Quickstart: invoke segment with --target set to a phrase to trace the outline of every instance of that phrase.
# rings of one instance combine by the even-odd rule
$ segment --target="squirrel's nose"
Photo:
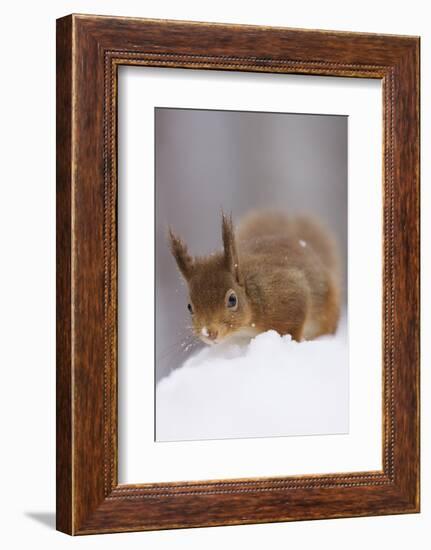
[[[218,335],[218,331],[215,329],[210,329],[212,328],[208,329],[208,338],[210,338],[212,340],[216,340],[216,339]]]

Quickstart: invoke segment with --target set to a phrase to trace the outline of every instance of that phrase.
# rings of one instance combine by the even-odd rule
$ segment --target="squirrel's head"
[[[187,306],[190,313],[195,334],[206,344],[215,344],[227,339],[242,330],[251,328],[252,314],[246,293],[236,246],[234,231],[231,217],[222,214],[222,230],[223,250],[206,257],[193,257],[189,254],[187,246],[170,228],[169,234],[171,250],[180,272],[187,283],[189,292],[189,302]]]

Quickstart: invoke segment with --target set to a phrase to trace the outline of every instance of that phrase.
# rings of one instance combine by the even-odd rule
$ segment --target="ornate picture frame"
[[[57,529],[71,535],[83,534],[406,513],[419,512],[419,37],[385,35],[80,15],[71,15],[57,20]],[[117,73],[120,65],[380,79],[383,92],[383,281],[382,327],[383,389],[382,470],[270,478],[217,479],[208,481],[167,482],[127,485],[118,483],[117,286]]]

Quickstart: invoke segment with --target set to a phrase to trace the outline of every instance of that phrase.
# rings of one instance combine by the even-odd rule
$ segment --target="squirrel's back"
[[[262,304],[263,316],[270,319],[274,329],[283,333],[283,319],[279,319],[280,303],[285,303],[287,309],[302,311],[305,306],[306,318],[300,331],[302,337],[312,338],[322,334],[335,332],[338,323],[340,306],[340,265],[335,241],[327,228],[310,216],[289,217],[285,213],[274,211],[255,211],[241,220],[236,230],[239,259],[242,266],[249,292],[257,304]],[[278,289],[275,294],[272,289]]]

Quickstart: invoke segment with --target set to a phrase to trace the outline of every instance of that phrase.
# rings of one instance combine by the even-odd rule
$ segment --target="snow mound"
[[[156,390],[156,441],[192,440],[348,433],[348,357],[346,333],[344,325],[336,335],[299,343],[292,340],[290,336],[281,336],[273,330],[259,335],[246,345],[221,344],[206,348],[190,358],[183,365],[158,383]]]

